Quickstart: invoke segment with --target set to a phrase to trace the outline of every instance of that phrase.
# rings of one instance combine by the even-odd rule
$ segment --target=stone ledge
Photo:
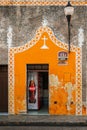
[[[23,115],[7,115],[3,116],[3,114],[0,118],[0,126],[57,126],[61,127],[60,126],[64,127],[67,126],[67,127],[69,126],[74,127],[78,126],[78,127],[80,126],[87,127],[87,116],[61,116],[51,115],[53,116],[49,115],[38,115],[40,116],[36,115],[38,116]]]
[[[0,126],[60,126],[58,127],[62,126],[63,127],[70,126],[68,127],[72,126],[70,127],[82,126],[87,127],[87,122],[83,123],[82,122],[76,123],[74,123],[66,122],[67,123],[63,122],[59,123],[61,122],[57,123],[59,122],[39,122],[41,123],[37,122],[39,123],[35,122],[30,123],[32,122],[0,122]]]

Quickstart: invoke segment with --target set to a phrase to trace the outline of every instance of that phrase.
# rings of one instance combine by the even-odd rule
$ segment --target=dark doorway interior
[[[8,65],[0,65],[0,112],[8,112]]]
[[[44,108],[48,108],[48,72],[39,72],[40,75],[42,79],[42,83],[41,88],[42,86],[41,90],[42,88],[42,106],[40,107]]]

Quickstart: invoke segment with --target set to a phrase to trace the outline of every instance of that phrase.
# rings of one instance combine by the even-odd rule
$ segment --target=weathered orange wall
[[[52,114],[75,114],[75,89],[73,89],[72,93],[73,99],[73,103],[70,105],[71,109],[72,110],[68,111],[66,106],[67,102],[67,98],[68,96],[67,91],[65,87],[65,83],[66,84],[69,82],[71,82],[73,86],[74,85],[76,81],[75,82],[76,76],[76,57],[75,52],[70,52],[68,60],[68,64],[66,65],[58,65],[58,52],[61,51],[65,50],[59,47],[53,43],[46,32],[44,32],[41,37],[39,41],[32,47],[25,51],[20,53],[16,53],[14,56],[14,68],[15,86],[15,113],[18,113],[23,110],[27,109],[26,97],[27,79],[27,75],[26,64],[46,64],[44,63],[49,64],[49,75],[53,74],[57,76],[60,83],[58,87],[56,88],[53,86],[49,86],[49,113]],[[48,38],[46,41],[46,45],[50,48],[48,49],[40,49],[43,44],[43,39],[42,39],[45,35],[47,39]],[[64,80],[64,74],[70,74],[69,80],[67,75]],[[55,101],[57,101],[57,104],[54,104]],[[65,80],[67,81],[64,81]]]

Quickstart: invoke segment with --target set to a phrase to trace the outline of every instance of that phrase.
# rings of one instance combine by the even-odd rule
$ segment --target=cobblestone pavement
[[[87,116],[60,116],[56,115],[58,116],[54,115],[56,116],[44,115],[35,116],[25,115],[2,115],[4,116],[0,115],[0,126],[8,126],[6,125],[11,126],[11,125],[14,126],[22,126],[20,125],[25,126],[68,126],[66,125],[71,126],[87,126]]]

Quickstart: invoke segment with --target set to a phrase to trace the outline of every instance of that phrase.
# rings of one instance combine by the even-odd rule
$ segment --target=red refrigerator
[[[41,101],[42,95],[41,97],[42,93],[41,87],[42,81],[42,79],[39,73],[40,72],[30,72],[29,70],[27,78],[28,77],[27,79],[28,81],[28,110],[36,110],[40,109],[41,105]]]

